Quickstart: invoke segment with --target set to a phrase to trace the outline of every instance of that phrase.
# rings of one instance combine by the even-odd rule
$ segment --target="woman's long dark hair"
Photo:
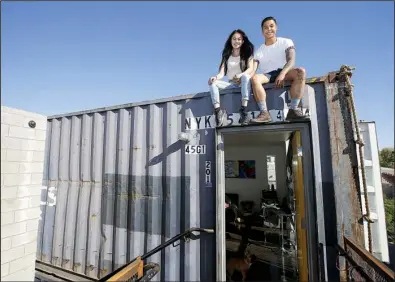
[[[244,31],[243,31],[239,29],[235,29],[229,36],[225,44],[224,48],[222,52],[222,58],[221,63],[219,68],[221,68],[221,65],[224,64],[224,70],[225,76],[227,73],[227,62],[232,53],[233,48],[231,43],[233,35],[236,33],[240,33],[243,38],[243,42],[240,49],[240,69],[244,72],[247,68],[248,59],[253,55],[254,51],[254,46],[250,41]]]

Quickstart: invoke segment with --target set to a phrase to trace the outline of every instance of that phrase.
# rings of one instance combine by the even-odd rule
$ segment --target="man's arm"
[[[288,73],[295,65],[296,54],[295,47],[293,46],[289,46],[285,51],[286,59],[287,63],[284,66],[282,72],[284,75]]]
[[[250,73],[251,78],[255,75],[258,69],[260,63],[260,59],[261,55],[260,48],[254,52],[253,57],[253,64],[252,69]]]
[[[252,77],[255,75],[258,69],[259,63],[259,61],[255,59],[253,59],[253,65],[250,75]]]
[[[257,69],[258,71],[259,64],[259,60],[255,59],[254,58],[253,65],[253,73],[256,73]]]

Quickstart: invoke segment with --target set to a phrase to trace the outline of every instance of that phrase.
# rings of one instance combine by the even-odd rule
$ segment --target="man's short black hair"
[[[263,30],[263,26],[266,21],[273,20],[277,25],[277,22],[275,18],[271,16],[264,18],[261,23],[261,27]]]

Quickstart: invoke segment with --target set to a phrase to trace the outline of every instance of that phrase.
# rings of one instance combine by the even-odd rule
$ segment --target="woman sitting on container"
[[[222,54],[222,59],[220,65],[218,74],[209,78],[208,84],[210,89],[211,97],[214,108],[215,117],[217,126],[222,126],[227,116],[227,112],[220,107],[220,100],[219,89],[227,89],[241,86],[241,94],[242,94],[239,123],[243,125],[248,124],[246,109],[251,91],[251,74],[253,70],[253,61],[254,47],[243,30],[237,29],[230,34],[225,44]],[[224,76],[227,76],[228,82],[221,80]]]

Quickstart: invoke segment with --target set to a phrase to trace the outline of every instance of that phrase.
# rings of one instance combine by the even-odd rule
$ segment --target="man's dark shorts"
[[[280,74],[282,70],[280,67],[279,69],[263,74],[269,79],[269,83],[274,83],[279,74]]]

